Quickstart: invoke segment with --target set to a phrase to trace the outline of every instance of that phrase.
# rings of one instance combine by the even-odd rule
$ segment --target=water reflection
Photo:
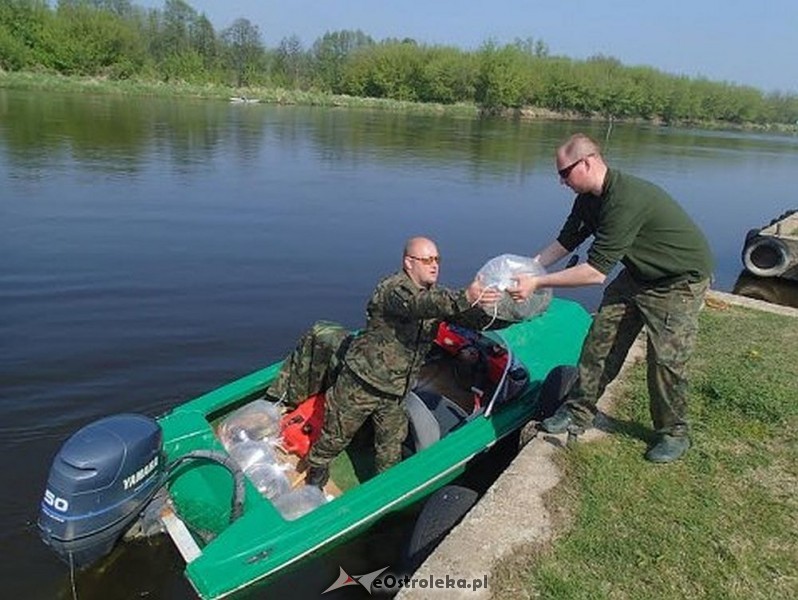
[[[165,534],[145,540],[120,544],[106,557],[90,568],[70,576],[67,567],[60,569],[62,575],[53,590],[48,591],[46,597],[62,600],[74,600],[76,590],[79,600],[104,600],[108,598],[153,598],[167,600],[192,600],[198,597],[183,574],[185,565],[171,541]],[[417,505],[383,518],[369,533],[352,538],[326,552],[317,559],[303,562],[288,569],[278,577],[254,584],[232,595],[235,600],[259,600],[265,597],[291,599],[316,598],[337,579],[340,567],[350,574],[361,574],[387,567],[394,574],[402,573],[402,549],[406,543],[421,507]],[[351,588],[332,592],[325,596],[333,599],[353,597]],[[381,594],[382,598],[391,598],[395,594]]]
[[[798,308],[798,281],[794,281],[780,278],[764,278],[753,275],[743,269],[733,287],[733,293],[739,295],[780,305]]]
[[[200,170],[222,147],[236,149],[240,160],[256,160],[267,136],[288,152],[309,144],[320,160],[332,162],[374,160],[407,168],[408,161],[427,166],[467,165],[476,179],[481,173],[512,174],[521,178],[542,167],[552,168],[554,146],[577,128],[606,143],[608,155],[633,170],[656,157],[659,169],[677,167],[694,160],[726,167],[731,163],[748,163],[754,154],[761,160],[773,160],[798,150],[798,136],[749,135],[635,125],[617,125],[611,128],[600,122],[517,122],[501,119],[452,118],[444,115],[421,115],[380,111],[237,104],[209,100],[165,99],[106,95],[29,93],[0,89],[0,148],[7,147],[9,160],[21,168],[50,163],[59,156],[79,161],[85,169],[134,171],[154,152],[178,165],[196,165]]]
[[[187,579],[182,576],[184,565],[170,540],[164,535],[144,541],[124,544],[118,546],[98,564],[88,569],[70,575],[68,567],[63,569],[65,573],[59,582],[58,587],[53,596],[57,600],[104,600],[108,598],[160,598],[174,600],[190,600],[197,597]]]

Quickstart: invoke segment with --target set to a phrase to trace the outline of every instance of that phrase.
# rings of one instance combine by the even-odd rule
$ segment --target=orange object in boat
[[[283,448],[287,451],[301,458],[306,457],[312,445],[318,438],[321,432],[324,418],[324,404],[325,398],[323,393],[319,393],[308,398],[295,409],[282,417],[280,423]]]

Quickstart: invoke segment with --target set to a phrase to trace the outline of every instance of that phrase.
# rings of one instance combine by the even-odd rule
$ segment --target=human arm
[[[543,267],[547,267],[557,262],[572,252],[567,249],[558,241],[555,241],[541,251],[534,257]]]
[[[405,319],[447,318],[469,310],[475,306],[490,307],[501,299],[501,292],[494,288],[485,286],[476,278],[468,287],[460,290],[454,290],[443,287],[435,287],[427,289],[416,288],[412,283],[394,286],[389,289],[385,289],[380,302],[385,313]]]
[[[587,263],[583,263],[573,267],[539,276],[523,275],[515,276],[516,285],[506,290],[509,295],[517,302],[523,301],[534,293],[538,288],[559,287],[576,287],[590,285],[599,285],[604,283],[607,276]]]

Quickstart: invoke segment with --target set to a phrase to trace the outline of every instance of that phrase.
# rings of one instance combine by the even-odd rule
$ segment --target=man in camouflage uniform
[[[689,449],[687,413],[687,386],[686,366],[694,346],[698,329],[698,314],[708,287],[713,263],[708,244],[703,234],[679,205],[662,189],[648,182],[608,167],[596,142],[582,134],[575,134],[556,151],[556,163],[560,180],[578,194],[568,217],[556,241],[541,251],[537,258],[546,267],[574,251],[589,235],[594,237],[584,263],[539,277],[520,277],[517,287],[507,291],[519,301],[541,287],[570,287],[602,283],[618,261],[625,267],[605,290],[602,301],[583,346],[578,366],[579,378],[560,410],[540,424],[549,433],[579,432],[593,421],[597,402],[607,386],[617,375],[633,342],[644,326],[647,332],[647,364],[650,411],[657,437],[645,455],[648,460],[661,463],[675,461]]]
[[[486,289],[476,280],[465,289],[457,291],[435,286],[439,273],[439,256],[436,244],[427,238],[417,237],[406,242],[402,260],[402,270],[383,279],[377,286],[367,306],[367,323],[365,329],[353,339],[344,354],[333,387],[327,390],[324,423],[320,437],[313,446],[307,460],[308,466],[306,482],[311,485],[323,486],[329,475],[329,463],[344,449],[367,418],[372,417],[375,433],[376,471],[381,472],[401,460],[401,445],[407,434],[408,424],[402,400],[411,387],[434,340],[441,320],[455,317],[486,316],[476,305],[489,306],[499,301],[501,293],[491,288]]]

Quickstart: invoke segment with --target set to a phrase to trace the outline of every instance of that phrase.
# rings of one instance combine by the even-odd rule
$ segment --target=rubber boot
[[[550,417],[541,421],[541,429],[548,433],[555,434],[565,433],[573,422],[573,417],[571,411],[566,406],[562,406]]]
[[[657,443],[646,452],[645,457],[648,460],[655,463],[670,463],[680,458],[686,453],[690,446],[690,439],[686,436],[675,436],[668,434],[663,434]]]
[[[322,488],[328,482],[330,473],[329,472],[329,466],[314,466],[309,466],[305,480],[305,484]]]

